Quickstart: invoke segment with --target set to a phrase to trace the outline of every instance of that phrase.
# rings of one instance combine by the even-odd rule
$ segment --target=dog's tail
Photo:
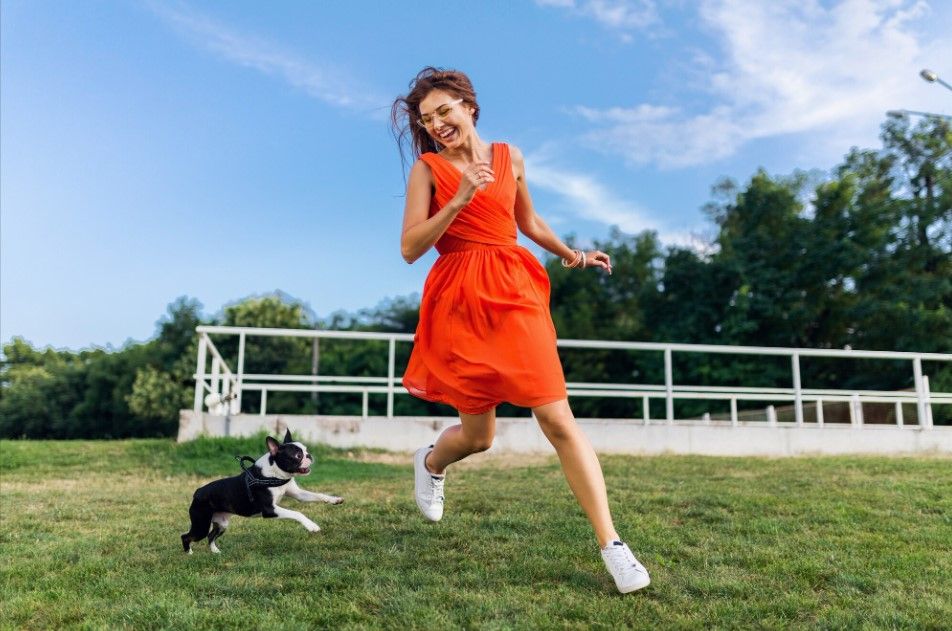
[[[213,512],[210,507],[202,505],[200,503],[193,500],[189,510],[191,525],[189,532],[182,534],[181,538],[184,550],[186,553],[190,552],[192,543],[204,539],[209,533]]]

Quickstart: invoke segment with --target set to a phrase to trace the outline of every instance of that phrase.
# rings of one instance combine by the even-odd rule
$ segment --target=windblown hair
[[[463,99],[463,103],[473,108],[473,122],[478,121],[479,109],[475,91],[470,80],[465,73],[456,70],[439,68],[428,66],[421,70],[409,84],[409,91],[407,95],[398,97],[394,102],[391,109],[391,128],[399,148],[404,174],[407,170],[407,158],[405,150],[409,150],[412,162],[425,152],[438,152],[441,147],[418,122],[420,118],[419,106],[423,99],[433,90],[441,90]]]

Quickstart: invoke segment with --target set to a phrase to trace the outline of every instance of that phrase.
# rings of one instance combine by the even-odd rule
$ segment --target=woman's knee
[[[494,409],[482,414],[476,415],[461,414],[462,428],[462,434],[466,445],[472,454],[488,450],[492,445],[495,432],[495,411]]]
[[[577,427],[574,417],[567,405],[560,405],[556,406],[554,403],[552,407],[548,406],[534,410],[535,415],[541,429],[550,441],[555,442],[569,440],[575,435]]]
[[[574,436],[575,424],[574,419],[568,418],[544,418],[540,417],[538,420],[540,427],[549,440],[553,442],[565,441],[570,439]]]

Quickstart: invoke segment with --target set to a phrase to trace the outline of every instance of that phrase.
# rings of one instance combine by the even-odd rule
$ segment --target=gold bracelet
[[[584,253],[579,250],[572,250],[575,255],[571,263],[567,263],[567,259],[563,258],[561,261],[561,265],[566,268],[572,268],[577,267],[579,263],[584,255]]]

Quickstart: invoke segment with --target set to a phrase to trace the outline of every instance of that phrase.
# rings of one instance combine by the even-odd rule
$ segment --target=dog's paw
[[[313,522],[308,522],[304,524],[304,526],[309,532],[315,533],[320,531],[321,530],[319,526],[315,523]]]
[[[336,505],[341,504],[344,502],[344,498],[335,496],[331,499],[330,503]]]

